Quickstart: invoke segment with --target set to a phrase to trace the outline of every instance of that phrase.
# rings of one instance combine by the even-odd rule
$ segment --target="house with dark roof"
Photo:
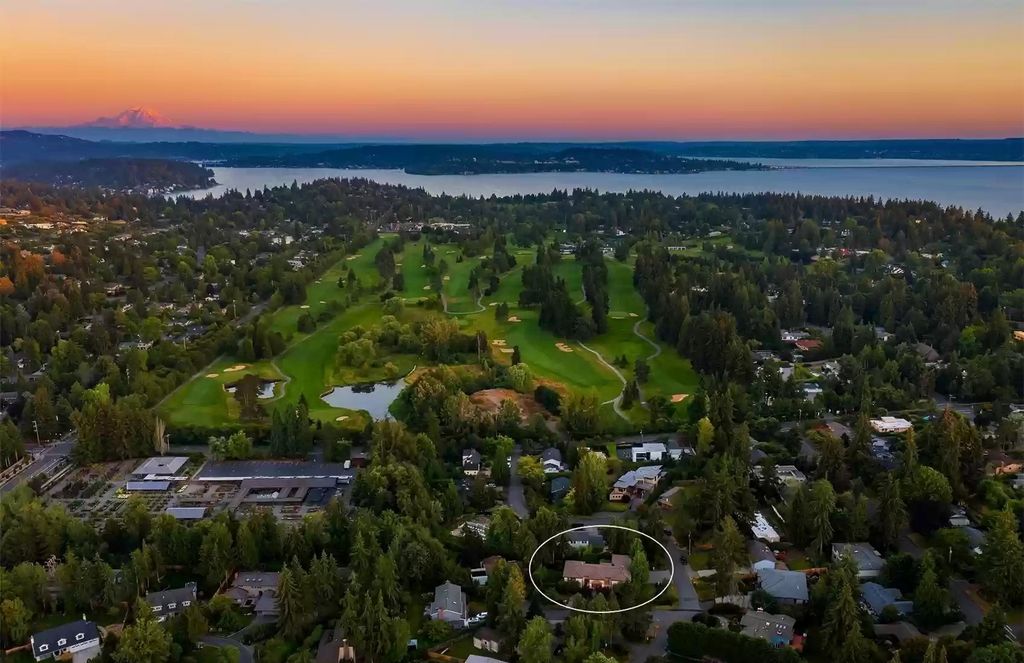
[[[902,600],[902,592],[896,588],[887,588],[877,583],[868,581],[860,586],[861,591],[862,603],[877,620],[887,606],[893,606],[901,616],[910,615],[913,611],[913,601],[907,600]]]
[[[182,587],[152,592],[146,594],[145,601],[150,607],[154,617],[159,623],[182,612],[196,600],[196,583],[191,582]]]
[[[465,449],[462,453],[462,460],[461,464],[463,473],[468,476],[475,476],[480,472],[482,465],[481,455],[476,449]]]
[[[626,501],[634,497],[644,497],[655,488],[664,474],[661,466],[644,466],[627,472],[616,480],[609,495],[609,501]]]
[[[344,637],[340,628],[335,627],[324,630],[320,639],[315,660],[316,663],[340,663],[344,661],[356,661],[355,649],[348,639]]]
[[[751,539],[747,541],[747,547],[751,563],[751,568],[756,572],[765,569],[776,569],[776,558],[774,553],[766,544],[761,541]]]
[[[561,452],[556,447],[549,447],[540,454],[539,459],[545,474],[549,474],[563,472],[567,469],[563,461]]]
[[[443,621],[460,626],[464,626],[467,618],[467,603],[466,596],[459,585],[447,581],[435,588],[434,601],[425,608],[424,614],[432,619]]]
[[[95,623],[83,619],[67,623],[44,630],[34,634],[29,638],[33,657],[37,661],[60,658],[69,655],[73,656],[74,663],[83,663],[101,654],[100,637],[100,631]]]
[[[807,603],[809,597],[806,575],[799,571],[780,570],[773,568],[764,568],[757,571],[758,581],[762,590],[774,598],[779,604],[796,605]]]
[[[571,483],[569,479],[565,477],[556,477],[550,482],[549,491],[551,502],[559,502],[566,496],[570,489]]]

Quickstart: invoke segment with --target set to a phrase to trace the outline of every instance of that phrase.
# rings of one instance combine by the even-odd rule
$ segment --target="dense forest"
[[[79,161],[56,161],[23,163],[4,168],[2,173],[5,178],[60,186],[91,187],[119,190],[151,190],[178,191],[211,187],[216,183],[212,170],[191,162],[162,159],[110,158],[106,159],[86,159]]]

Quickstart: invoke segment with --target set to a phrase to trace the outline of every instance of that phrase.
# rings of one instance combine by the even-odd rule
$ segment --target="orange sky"
[[[137,106],[153,107],[178,124],[241,130],[416,137],[515,138],[776,138],[1024,135],[1024,3],[1003,1],[747,0],[430,0],[426,1],[228,0],[121,1],[37,0],[0,5],[5,35],[0,44],[0,119],[5,127],[74,124]]]

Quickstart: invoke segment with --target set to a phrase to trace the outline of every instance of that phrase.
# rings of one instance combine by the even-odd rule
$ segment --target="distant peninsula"
[[[304,154],[256,155],[229,160],[225,165],[244,167],[317,167],[367,169],[401,169],[410,174],[425,175],[458,175],[566,172],[596,172],[650,174],[680,174],[727,170],[764,170],[764,165],[742,161],[689,157],[637,148],[582,146],[553,150],[537,144],[512,144],[508,145],[364,145]]]

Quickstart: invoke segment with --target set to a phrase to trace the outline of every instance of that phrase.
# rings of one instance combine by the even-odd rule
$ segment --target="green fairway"
[[[482,257],[466,258],[461,262],[457,262],[459,251],[453,245],[441,245],[435,249],[439,260],[443,257],[447,263],[448,269],[443,278],[443,286],[449,312],[460,313],[465,313],[477,310],[476,295],[469,289],[469,275],[473,268],[480,264]],[[480,283],[481,291],[486,283]]]

